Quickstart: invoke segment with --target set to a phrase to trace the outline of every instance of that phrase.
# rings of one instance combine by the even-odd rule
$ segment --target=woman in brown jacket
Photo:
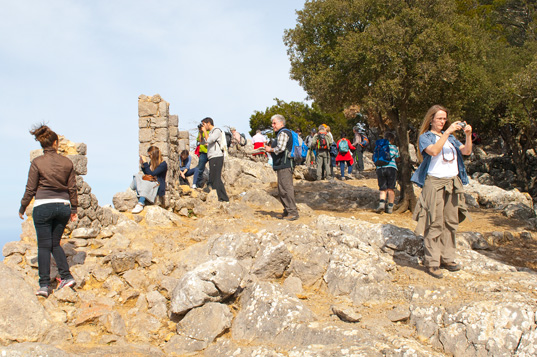
[[[77,219],[77,195],[76,178],[71,160],[57,153],[58,145],[58,135],[46,125],[41,125],[33,128],[30,132],[41,145],[43,149],[44,155],[38,157],[33,160],[30,167],[26,188],[19,211],[19,217],[24,220],[24,213],[31,200],[35,197],[34,206],[32,214],[37,237],[38,253],[39,289],[35,295],[47,297],[52,292],[50,274],[50,254],[54,257],[61,279],[58,289],[65,287],[73,287],[76,283],[69,270],[69,266],[63,249],[60,245],[61,238],[68,221]]]

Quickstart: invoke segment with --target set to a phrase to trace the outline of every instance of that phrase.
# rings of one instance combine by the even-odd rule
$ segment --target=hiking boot
[[[385,202],[379,202],[379,206],[377,207],[376,212],[379,213],[385,210],[386,206],[385,208]]]
[[[46,298],[52,293],[52,288],[51,290],[50,286],[41,286],[36,292],[36,296],[42,296]]]
[[[132,211],[133,214],[137,214],[143,211],[144,207],[145,206],[140,203],[137,203],[133,210]]]
[[[390,214],[394,213],[393,212],[393,205],[388,204],[385,208],[385,213]]]
[[[67,278],[69,279],[61,280],[60,279],[60,284],[58,285],[57,290],[61,289],[65,287],[74,287],[72,286],[76,285],[76,281],[72,278]]]
[[[345,181],[346,179],[343,175],[341,178],[342,181]]]
[[[297,215],[288,215],[282,218],[289,221],[294,221],[298,219],[300,217]]]
[[[446,269],[451,272],[455,272],[461,270],[462,266],[460,264],[453,262],[451,263],[442,263],[441,266],[442,268]]]
[[[203,192],[208,193],[210,193],[211,189],[208,185],[203,189]]]
[[[436,278],[439,279],[443,278],[443,274],[440,268],[438,267],[427,267],[426,269],[427,273]]]
[[[279,218],[283,219],[289,215],[288,212],[284,211],[280,217]]]
[[[196,189],[197,188],[196,184],[193,184],[191,188],[194,189]]]

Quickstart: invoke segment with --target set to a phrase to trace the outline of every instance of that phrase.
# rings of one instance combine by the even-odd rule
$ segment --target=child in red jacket
[[[347,163],[349,176],[352,172],[352,166],[354,162],[351,151],[356,149],[346,137],[345,133],[341,131],[341,139],[337,142],[338,154],[336,157],[336,163],[339,163],[341,172],[341,180],[345,180],[345,173],[344,175],[345,167],[345,163]]]

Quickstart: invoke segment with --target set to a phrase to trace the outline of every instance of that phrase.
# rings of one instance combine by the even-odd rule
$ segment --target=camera
[[[202,126],[201,122],[200,125],[199,123],[197,127],[199,131],[200,129],[201,131]]]
[[[467,124],[467,123],[463,121],[459,123],[458,124],[464,129]]]

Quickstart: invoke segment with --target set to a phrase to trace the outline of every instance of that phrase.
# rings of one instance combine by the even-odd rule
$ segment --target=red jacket
[[[341,138],[337,143],[338,150],[338,154],[336,157],[336,162],[345,161],[350,161],[350,165],[353,165],[354,161],[350,149],[351,151],[356,149],[347,138]],[[342,140],[348,141],[347,142],[350,150],[348,151],[347,153],[343,154],[339,151],[339,147]]]

